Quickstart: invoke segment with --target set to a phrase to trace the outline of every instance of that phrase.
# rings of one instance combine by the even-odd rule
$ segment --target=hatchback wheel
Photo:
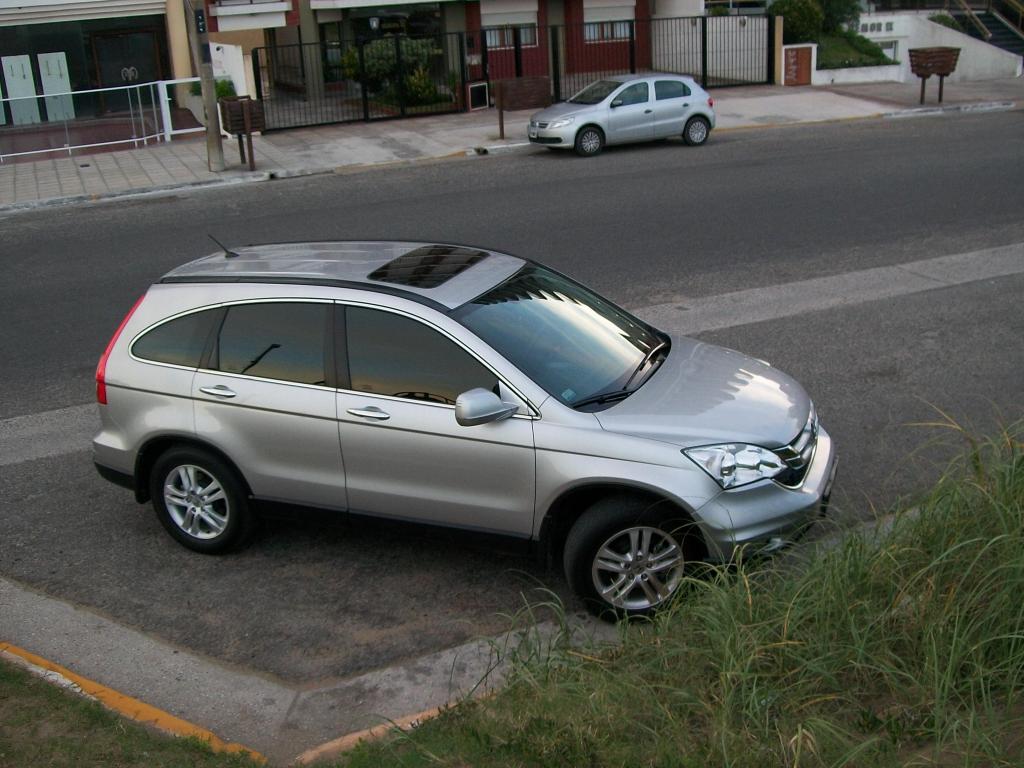
[[[668,505],[630,497],[614,497],[597,502],[579,518],[571,529],[565,545],[564,564],[567,580],[592,613],[607,618],[648,615],[669,603],[693,568],[702,558],[702,548],[690,520]]]
[[[578,155],[585,157],[593,156],[600,153],[604,145],[604,136],[601,130],[594,126],[586,126],[576,135],[575,146],[575,150]]]
[[[248,539],[252,529],[252,519],[246,495],[234,471],[213,455],[199,449],[182,447],[169,449],[156,461],[151,474],[151,495],[156,513],[162,525],[179,543],[198,552],[209,553],[225,552],[242,544]]]
[[[690,119],[686,124],[684,130],[683,137],[686,144],[693,146],[697,146],[705,143],[710,133],[711,128],[708,119],[698,116]]]

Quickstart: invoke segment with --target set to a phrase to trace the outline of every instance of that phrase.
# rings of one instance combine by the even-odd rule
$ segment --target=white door
[[[72,90],[68,75],[66,57],[64,52],[43,53],[37,56],[41,80],[42,89],[44,94],[65,94]],[[49,96],[44,99],[48,121],[72,120],[75,116],[73,97],[69,95]]]
[[[13,124],[17,125],[37,123],[41,122],[38,101],[34,98],[17,98],[36,95],[36,88],[31,65],[31,58],[27,55],[0,57],[8,98],[14,100],[9,102]]]

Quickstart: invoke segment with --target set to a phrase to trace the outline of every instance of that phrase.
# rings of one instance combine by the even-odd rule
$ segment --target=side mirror
[[[458,424],[462,426],[474,426],[505,419],[510,417],[518,411],[518,405],[503,402],[497,395],[490,391],[482,388],[475,388],[459,395],[456,401],[455,410],[455,417]]]
[[[621,98],[617,98],[612,101],[610,107],[615,108],[619,107],[623,105],[623,101]]]

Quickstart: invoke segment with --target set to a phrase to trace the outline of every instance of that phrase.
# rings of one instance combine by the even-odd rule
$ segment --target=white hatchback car
[[[531,142],[553,148],[573,149],[581,156],[597,155],[605,145],[645,141],[680,136],[688,145],[702,145],[715,125],[714,99],[688,76],[664,74],[641,75],[609,76],[590,85],[565,102],[553,105],[532,116],[528,128],[528,137]]]

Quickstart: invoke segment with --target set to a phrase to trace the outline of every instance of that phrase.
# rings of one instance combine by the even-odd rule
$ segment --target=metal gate
[[[691,75],[705,87],[772,83],[774,78],[774,17],[763,15],[731,15],[642,20],[629,20],[557,26],[524,32],[513,27],[500,37],[495,29],[485,29],[475,38],[471,35],[467,42],[472,49],[474,41],[480,49],[486,80],[550,73],[552,80],[552,95],[555,101],[567,98],[600,77],[625,73],[663,72]],[[487,44],[497,40],[507,44],[497,50]]]
[[[691,75],[705,87],[772,83],[774,76],[774,16],[740,15],[616,21],[545,27],[530,25],[488,28],[472,32],[417,36],[398,35],[367,39],[256,48],[252,56],[257,98],[263,99],[267,128],[274,129],[464,111],[467,83],[550,74],[554,101],[564,100],[601,76],[655,71]]]
[[[255,48],[252,59],[257,98],[263,100],[267,130],[352,121],[371,120],[461,111],[463,107],[465,72],[464,38],[460,33],[426,36],[401,35],[359,40]]]

